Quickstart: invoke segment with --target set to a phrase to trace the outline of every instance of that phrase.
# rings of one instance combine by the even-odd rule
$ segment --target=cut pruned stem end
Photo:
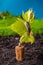
[[[19,46],[21,46],[20,41],[18,45]]]

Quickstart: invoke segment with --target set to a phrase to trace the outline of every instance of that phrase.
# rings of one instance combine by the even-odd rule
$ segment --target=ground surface
[[[38,35],[34,37],[36,38],[36,40],[34,44],[33,45],[29,44],[23,44],[25,48],[25,59],[23,61],[19,62],[15,59],[15,46],[18,45],[19,36],[15,36],[1,37],[0,35],[0,65],[43,65],[43,35]]]

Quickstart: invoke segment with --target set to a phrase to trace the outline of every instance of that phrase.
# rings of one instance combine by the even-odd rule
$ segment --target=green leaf
[[[29,21],[28,18],[28,13],[26,12],[25,14],[24,11],[22,11],[22,16],[24,20]]]
[[[17,33],[21,36],[27,31],[27,30],[24,24],[23,20],[22,20],[18,18],[15,23],[13,23],[10,27],[13,31]]]
[[[20,39],[20,43],[26,42],[30,41],[28,39],[29,36],[26,31],[21,37]]]
[[[32,45],[35,41],[35,39],[33,35],[30,35],[29,39],[28,37],[29,41],[29,43],[30,41]]]
[[[24,43],[23,42],[29,43],[29,41],[32,45],[33,44],[35,40],[33,35],[30,35],[26,32],[25,32],[20,39],[20,43]]]
[[[34,15],[33,11],[29,9],[28,11],[24,13],[24,11],[22,11],[22,16],[24,20],[28,22],[32,22],[33,18],[34,20]]]

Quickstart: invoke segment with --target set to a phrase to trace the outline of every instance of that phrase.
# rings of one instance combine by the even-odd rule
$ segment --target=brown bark
[[[16,59],[18,61],[22,61],[24,58],[24,46],[17,46],[15,47]]]

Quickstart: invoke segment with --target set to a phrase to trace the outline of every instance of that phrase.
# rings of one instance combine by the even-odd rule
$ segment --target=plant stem
[[[21,46],[20,41],[18,45],[19,46]]]
[[[26,22],[24,23],[26,27],[28,33],[30,33],[31,30],[29,22]]]

